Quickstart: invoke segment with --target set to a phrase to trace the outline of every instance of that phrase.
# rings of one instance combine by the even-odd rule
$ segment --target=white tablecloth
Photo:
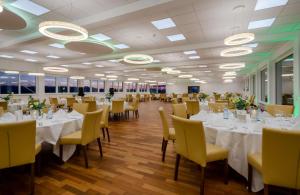
[[[243,122],[235,118],[231,113],[229,119],[223,119],[223,113],[208,113],[202,110],[198,115],[191,116],[191,120],[198,120],[202,121],[205,129],[206,139],[207,142],[213,144],[229,149],[229,154],[228,161],[230,166],[239,173],[247,179],[248,173],[248,169],[247,154],[261,152],[262,140],[262,127],[282,128],[291,129],[295,122],[293,119],[283,118],[263,117],[265,118],[261,121],[251,121],[249,117],[247,121]],[[253,176],[253,180],[252,191],[256,192],[263,189],[263,183],[261,175],[258,172],[254,171]]]
[[[8,111],[12,113],[13,113],[18,110],[20,110],[27,107],[27,104],[24,102],[20,102],[18,103],[9,103],[8,106]]]
[[[108,101],[103,102],[97,101],[96,104],[97,104],[97,108],[99,108],[99,110],[102,106],[107,105],[109,105],[111,110],[112,108],[112,102],[106,102]],[[124,109],[128,108],[129,105],[127,101],[126,103],[124,100]]]
[[[44,142],[46,142],[54,145],[54,153],[59,157],[59,148],[57,142],[61,136],[74,132],[81,129],[83,121],[83,116],[79,113],[75,111],[71,112],[72,113],[67,113],[63,110],[59,110],[58,112],[54,113],[52,119],[47,119],[44,117],[37,120],[36,137],[36,143],[38,144]],[[63,160],[65,161],[69,159],[75,151],[76,147],[75,145],[65,145],[63,153]],[[15,122],[17,117],[12,114],[8,112],[0,117],[0,123],[9,122]],[[32,120],[31,116],[23,116],[23,120]]]

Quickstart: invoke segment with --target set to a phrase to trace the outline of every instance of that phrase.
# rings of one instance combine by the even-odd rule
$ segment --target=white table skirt
[[[191,116],[191,120],[198,120],[203,121],[204,129],[205,129],[206,141],[209,143],[218,145],[229,150],[228,162],[231,167],[236,171],[247,179],[248,175],[248,166],[247,155],[250,153],[256,153],[261,152],[262,142],[262,129],[264,126],[275,127],[282,127],[282,125],[278,125],[278,120],[276,123],[275,119],[265,119],[268,120],[264,123],[258,122],[241,122],[231,117],[231,119],[223,119],[223,114],[208,113],[201,111],[198,115]],[[252,191],[256,192],[263,189],[263,184],[262,177],[255,169],[253,173]],[[285,126],[290,129],[289,122],[283,122]]]
[[[22,110],[22,109],[27,107],[27,104],[22,102],[18,103],[9,103],[8,106],[8,111],[12,113],[13,113],[18,110]]]

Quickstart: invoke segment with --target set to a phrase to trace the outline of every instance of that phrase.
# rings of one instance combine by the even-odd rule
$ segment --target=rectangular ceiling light
[[[184,35],[182,34],[177,34],[175,35],[171,35],[166,37],[172,42],[184,40],[186,39]]]
[[[109,40],[112,38],[110,37],[109,37],[101,33],[93,35],[89,36],[99,41],[104,41]]]
[[[258,45],[258,43],[251,43],[249,44],[243,45],[243,47],[247,47],[256,48]]]
[[[8,55],[7,55],[0,55],[1,58],[6,58],[11,59],[15,57]]]
[[[183,53],[187,55],[196,54],[197,54],[197,51],[193,50],[189,50],[191,51],[184,51]]]
[[[189,59],[199,59],[201,57],[199,56],[190,56]]]
[[[25,59],[25,61],[32,62],[37,62],[37,60],[33,59]]]
[[[61,58],[59,56],[49,55],[45,57],[56,59]]]
[[[62,44],[58,43],[52,43],[54,44],[49,44],[49,46],[62,49],[66,47]]]
[[[267,19],[255,21],[251,21],[248,26],[248,29],[254,29],[268,27],[272,25],[275,20],[275,18],[269,18],[271,19]]]
[[[18,0],[10,4],[11,5],[24,11],[28,12],[37,16],[39,16],[46,13],[50,11],[50,10],[40,5],[35,3],[30,0]]]
[[[125,44],[117,44],[113,46],[119,49],[124,49],[129,48],[129,46]]]
[[[34,54],[39,53],[34,51],[28,50],[22,50],[19,52],[30,54]]]
[[[275,7],[286,5],[288,2],[288,0],[257,0],[257,2],[255,8],[256,11],[259,10]]]
[[[171,28],[176,26],[172,19],[170,18],[165,18],[165,19],[154,21],[151,22],[156,28],[160,30],[163,29]]]

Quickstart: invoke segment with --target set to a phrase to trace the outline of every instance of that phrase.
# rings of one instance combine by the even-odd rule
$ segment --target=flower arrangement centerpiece
[[[248,108],[249,104],[250,103],[246,100],[240,97],[236,97],[238,98],[234,98],[233,101],[234,104],[236,109],[239,110],[246,110]]]
[[[200,102],[202,99],[202,101],[206,99],[209,95],[205,93],[201,93],[200,92],[199,97]]]
[[[41,110],[45,108],[46,106],[46,99],[45,99],[41,102],[38,100],[33,99],[32,96],[29,96],[28,101],[28,105],[29,109],[34,111],[38,111],[38,113],[36,114],[41,115]]]
[[[0,97],[2,99],[7,102],[9,102],[11,99],[13,95],[12,91],[11,93],[10,93],[7,95],[3,97]]]

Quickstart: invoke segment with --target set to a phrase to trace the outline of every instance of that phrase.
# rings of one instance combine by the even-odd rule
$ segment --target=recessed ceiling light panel
[[[70,79],[78,80],[82,80],[86,78],[83,76],[71,76]]]
[[[61,73],[68,72],[68,69],[60,67],[44,67],[43,70],[46,71],[53,72],[57,72]]]
[[[194,76],[192,75],[180,75],[177,77],[182,78],[192,78]]]
[[[45,73],[41,73],[31,72],[29,73],[28,74],[28,75],[33,76],[45,76]]]
[[[58,43],[52,43],[54,44],[50,44],[49,46],[61,49],[62,49],[66,47],[62,44]]]
[[[111,39],[111,37],[109,37],[101,33],[93,35],[89,36],[99,41],[106,41]]]
[[[269,18],[271,19],[267,19],[255,21],[251,21],[248,26],[248,29],[255,29],[259,28],[270,27],[273,23],[275,20],[275,18]]]
[[[186,56],[187,55],[197,54],[197,51],[193,50],[189,50],[191,51],[185,51],[183,52]]]
[[[170,18],[167,18],[163,19],[150,22],[156,27],[156,28],[160,30],[163,29],[171,28],[176,26],[172,19]]]
[[[35,54],[39,52],[28,50],[22,50],[19,52],[30,54]]]
[[[113,46],[119,49],[125,49],[129,48],[129,46],[125,44],[117,44]]]
[[[255,8],[256,11],[259,10],[275,7],[286,5],[288,2],[288,0],[257,0],[257,2]]]
[[[42,15],[50,11],[50,10],[30,0],[17,0],[10,4],[10,5],[17,8],[30,13],[35,15],[38,16]]]
[[[104,75],[106,74],[101,74],[97,73],[93,75],[100,77],[106,76]]]
[[[166,37],[170,40],[168,41],[171,41],[172,42],[184,40],[186,39],[184,35],[182,34],[177,34],[175,35],[170,35]]]
[[[9,74],[19,74],[19,71],[4,71],[4,73]]]

